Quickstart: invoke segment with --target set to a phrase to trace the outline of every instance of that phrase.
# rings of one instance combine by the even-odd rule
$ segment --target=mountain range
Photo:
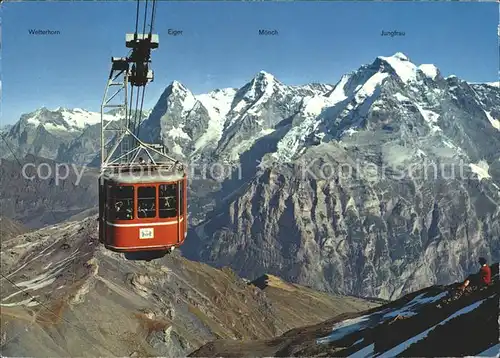
[[[150,141],[161,141],[191,168],[189,206],[191,229],[182,250],[185,256],[217,267],[230,266],[241,276],[255,278],[267,273],[278,275],[289,281],[330,292],[393,299],[424,287],[462,279],[474,266],[478,256],[486,256],[495,261],[500,259],[500,90],[497,83],[470,83],[455,76],[443,77],[437,67],[430,64],[416,65],[403,53],[380,57],[343,76],[334,84],[287,85],[263,70],[241,88],[218,89],[206,94],[195,95],[177,80],[167,87],[141,126],[141,138]],[[51,112],[43,109],[25,116],[5,133],[20,154],[32,153],[52,159],[80,164],[95,163],[98,124],[78,127],[76,118],[63,122],[65,110]],[[228,175],[222,180],[209,170],[218,165],[226,169]],[[73,110],[72,116],[80,116],[80,112]]]

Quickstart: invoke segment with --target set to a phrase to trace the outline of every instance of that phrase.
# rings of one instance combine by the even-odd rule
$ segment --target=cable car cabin
[[[99,182],[100,194],[100,220],[99,230],[100,240],[107,249],[118,252],[128,253],[148,251],[163,255],[183,243],[187,234],[187,177],[184,171],[169,170],[168,173],[158,171],[157,167],[152,166],[145,170],[134,171],[133,169],[123,170],[123,168],[112,169],[102,175]]]

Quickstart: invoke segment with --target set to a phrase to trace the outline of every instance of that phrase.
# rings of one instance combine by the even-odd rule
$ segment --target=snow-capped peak
[[[395,72],[399,76],[403,82],[408,82],[415,81],[417,72],[417,66],[410,62],[409,58],[401,52],[398,52],[393,55],[389,57],[379,56],[377,58],[388,64]]]
[[[271,74],[261,70],[252,80],[239,91],[241,96],[237,95],[240,99],[233,108],[233,112],[239,112],[245,109],[250,111],[247,113],[257,113],[259,106],[269,100],[274,93],[284,86]]]
[[[265,71],[261,70],[254,77],[251,82],[251,87],[248,93],[249,96],[254,98],[259,96],[259,93],[263,93],[267,92],[272,91],[275,86],[281,84],[275,77],[275,76]]]
[[[172,93],[173,92],[179,91],[184,92],[188,92],[188,91],[184,85],[178,81],[176,80],[174,80],[171,84]]]
[[[406,55],[401,52],[397,52],[392,56],[391,56],[392,58],[403,61],[409,61],[409,59]]]
[[[263,70],[262,70],[258,72],[259,73],[255,76],[255,80],[256,79],[267,82],[268,83],[272,83],[275,79],[275,77],[271,74]]]

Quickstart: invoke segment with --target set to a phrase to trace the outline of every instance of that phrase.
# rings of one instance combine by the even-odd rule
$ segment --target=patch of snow
[[[184,124],[183,126],[183,124],[179,127],[173,128],[168,131],[168,136],[173,139],[180,138],[191,140],[191,139],[188,134],[183,131]]]
[[[52,247],[64,237],[61,236],[57,236],[55,241],[53,242],[41,251],[39,252],[37,256],[33,257],[30,261],[28,261],[6,276],[6,277],[10,277],[12,276],[19,271],[32,262],[33,262],[42,256],[47,256],[46,251],[50,248]],[[43,236],[41,242],[38,238],[38,243],[46,241],[45,239],[51,238],[51,236]],[[53,227],[55,228],[59,228],[60,232],[64,232],[62,230],[67,228],[62,228],[58,225],[57,225]],[[54,251],[56,250],[52,250],[52,252]]]
[[[303,102],[304,104],[301,110],[304,116],[313,116],[315,117],[321,114],[321,113],[325,108],[334,106],[338,103],[348,98],[345,94],[344,90],[344,86],[347,81],[348,77],[343,76],[341,80],[336,87],[332,93],[327,97],[322,95],[310,96],[306,97]]]
[[[41,122],[37,119],[35,117],[31,117],[27,119],[27,123],[31,124],[32,125],[37,126],[41,124]]]
[[[87,111],[80,108],[76,108],[71,111],[67,110],[60,111],[65,121],[72,127],[82,129],[88,125],[92,125],[97,124],[101,122],[101,117],[100,113]],[[106,114],[103,116],[105,120],[113,121],[119,119],[119,116]]]
[[[356,94],[355,99],[359,102],[363,101],[366,98],[373,95],[377,87],[382,83],[384,79],[388,77],[390,75],[387,73],[378,72],[368,79]]]
[[[176,142],[172,148],[172,151],[177,154],[183,156],[184,156],[184,153],[182,151],[182,147],[178,144]]]
[[[418,68],[424,75],[434,80],[437,76],[438,74],[438,70],[436,66],[432,64],[423,64],[418,67]]]
[[[225,121],[226,115],[229,110],[229,108],[225,112],[225,108],[221,108],[220,103],[218,103],[209,107],[208,103],[206,104],[202,102],[207,102],[207,99],[203,98],[199,100],[201,101],[209,113],[210,119],[208,123],[208,126],[204,134],[196,141],[195,145],[195,151],[203,148],[207,143],[212,142],[217,142],[221,139],[223,132]],[[217,104],[219,104],[218,108]]]
[[[71,128],[69,129],[62,125],[58,125],[51,123],[46,123],[43,125],[46,130],[50,132],[51,131],[73,131],[77,130],[75,128]]]
[[[402,81],[407,83],[416,80],[417,67],[412,63],[409,60],[404,54],[398,52],[392,56],[386,57],[379,56],[380,59],[385,61],[393,68],[396,73],[401,79]]]
[[[262,129],[260,133],[260,136],[264,136],[272,133],[275,132],[275,129],[271,128],[267,129]]]
[[[22,248],[34,246],[38,243],[34,242],[25,242],[27,243],[20,244],[13,247],[13,249],[17,249]]]
[[[208,123],[208,127],[203,135],[195,142],[195,151],[202,149],[208,142],[218,142],[222,136],[226,117],[230,110],[232,102],[236,93],[235,89],[228,88],[228,89],[217,90],[209,93],[196,96],[197,100],[207,109],[210,119]]]
[[[286,161],[291,160],[293,156],[297,153],[302,142],[306,139],[307,135],[314,132],[321,122],[314,117],[307,118],[298,125],[290,129],[282,139],[278,143],[276,152],[271,156],[279,161]]]
[[[318,116],[326,106],[327,104],[327,98],[322,96],[309,96],[304,99],[304,103],[305,103],[304,107],[302,109],[303,113],[307,116]]]
[[[444,144],[448,147],[452,149],[456,149],[456,146],[449,141],[447,140],[443,140],[443,144]]]
[[[56,277],[51,277],[47,274],[43,274],[31,280],[15,284],[20,287],[25,287],[25,288],[12,294],[8,296],[3,299],[5,301],[10,299],[10,298],[28,290],[37,290],[47,286],[51,284],[55,281]],[[57,274],[63,271],[65,269],[63,268],[57,272]]]
[[[34,298],[35,297],[31,297],[19,302],[9,303],[0,303],[0,306],[7,307],[11,307],[24,305],[30,307],[35,306],[39,304]]]
[[[497,344],[493,346],[482,352],[477,355],[477,357],[500,357],[500,344]]]
[[[344,88],[347,82],[350,77],[349,75],[343,75],[340,81],[338,82],[333,91],[328,97],[331,101],[331,103],[335,104],[344,100],[348,98],[347,97],[345,93],[345,88]]]
[[[402,102],[405,101],[409,101],[411,100],[407,97],[402,95],[403,94],[397,93],[395,95],[394,93],[394,98],[395,96],[397,100]]]
[[[371,344],[354,353],[348,356],[348,358],[365,358],[373,356],[374,352],[374,344]]]
[[[243,99],[239,101],[235,107],[233,107],[232,111],[235,112],[239,112],[243,110],[248,103]]]
[[[345,320],[335,324],[332,328],[332,333],[325,337],[316,340],[317,344],[323,344],[333,342],[343,338],[348,335],[354,332],[359,331],[365,328],[370,322],[371,315],[366,315],[351,319]]]
[[[486,299],[476,302],[457,311],[439,323],[405,341],[393,348],[377,356],[377,358],[391,358],[396,356],[407,350],[411,345],[418,342],[423,339],[427,337],[428,333],[438,327],[443,325],[449,321],[459,316],[467,313],[472,311],[480,306]]]
[[[479,163],[473,164],[469,164],[470,167],[473,173],[477,175],[479,180],[486,179],[491,177],[489,174],[489,166],[487,162],[483,160],[482,159]]]
[[[225,88],[227,89],[216,90],[206,94],[197,95],[196,99],[201,102],[208,112],[210,117],[215,120],[219,121],[223,120],[230,110],[232,102],[236,93],[236,89],[230,88]]]
[[[492,117],[491,113],[484,110],[483,110],[493,127],[500,131],[500,120],[496,119]]]
[[[192,110],[198,101],[195,96],[178,81],[173,81],[171,87],[172,85],[172,93],[176,93],[176,97],[180,99],[180,104],[179,102],[181,112],[181,116],[185,116],[188,112]],[[172,107],[176,107],[177,103],[172,103]]]
[[[439,117],[439,114],[436,113],[432,111],[424,109],[420,106],[417,103],[416,106],[426,122],[428,123],[431,130],[431,132],[435,133],[436,132],[441,131],[441,127],[440,129],[436,124]]]
[[[343,134],[345,134],[351,136],[356,133],[358,132],[358,131],[352,128],[347,129],[346,132],[345,130]]]
[[[429,297],[423,297],[425,293],[419,295],[399,309],[394,310],[386,314],[382,318],[384,319],[396,317],[399,315],[409,317],[416,315],[415,308],[418,308],[418,306],[438,301],[446,296],[448,292],[443,292],[437,295]]]

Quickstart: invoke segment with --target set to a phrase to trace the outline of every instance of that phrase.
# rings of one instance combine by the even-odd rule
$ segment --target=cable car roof
[[[175,182],[181,180],[185,177],[185,172],[176,170],[177,171],[167,170],[156,170],[148,171],[146,167],[144,171],[117,171],[105,172],[101,175],[104,179],[112,181],[119,184],[129,184],[152,183]]]

